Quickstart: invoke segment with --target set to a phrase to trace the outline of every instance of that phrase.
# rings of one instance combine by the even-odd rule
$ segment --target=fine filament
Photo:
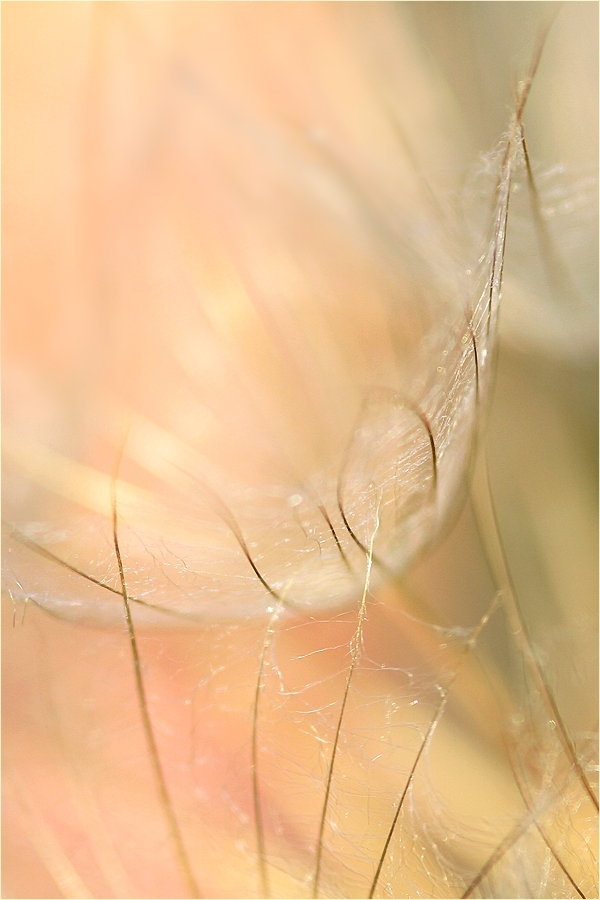
[[[595,676],[588,671],[594,612],[583,605],[592,578],[560,564],[585,529],[567,504],[575,482],[588,512],[589,482],[569,480],[568,462],[594,456],[583,389],[596,360],[580,246],[590,203],[575,176],[537,164],[536,98],[569,11],[553,4],[494,138],[497,148],[474,163],[480,132],[468,140],[455,104],[477,67],[449,56],[457,76],[446,78],[448,20],[465,42],[478,16],[518,17],[515,5],[389,4],[125,4],[70,11],[6,11],[9,93],[24,103],[7,102],[8,136],[35,155],[51,119],[75,135],[57,171],[67,213],[39,229],[76,235],[38,251],[45,280],[77,256],[77,276],[58,278],[55,296],[27,278],[43,212],[30,198],[54,180],[38,160],[39,184],[10,156],[6,221],[19,239],[7,241],[7,426],[3,437],[6,495],[3,517],[6,674],[6,895],[150,895],[291,897],[598,896],[594,839],[599,809],[589,699]],[[61,82],[70,116],[45,111],[60,93],[43,63],[44,16],[54,23],[58,48],[80,35],[53,67],[78,73]],[[532,507],[530,495],[545,492],[548,466],[537,448],[555,439],[565,487]],[[518,429],[528,412],[541,437],[530,452]],[[36,30],[22,78],[16,74],[29,29]],[[31,322],[21,349],[20,302]],[[128,438],[117,452],[124,415]]]
[[[142,665],[130,605],[118,534],[117,482],[119,465],[111,483],[112,529],[114,548],[121,586],[125,622],[129,639],[134,670],[135,681],[141,716],[149,757],[153,771],[160,804],[167,821],[177,860],[191,898],[197,898],[201,896],[190,862],[168,790],[157,746],[147,701],[142,672]]]
[[[358,611],[356,630],[353,636],[350,648],[350,663],[340,709],[337,721],[330,759],[327,770],[324,796],[317,837],[315,866],[313,880],[312,894],[313,898],[317,898],[319,893],[323,848],[323,841],[337,752],[340,738],[344,714],[349,695],[353,675],[359,655],[361,645],[363,624],[367,610],[367,604],[373,561],[373,545],[379,526],[379,504],[375,513],[375,521],[367,553],[364,587]]]

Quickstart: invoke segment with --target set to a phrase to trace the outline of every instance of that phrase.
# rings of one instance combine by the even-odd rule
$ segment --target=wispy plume
[[[576,48],[598,63],[583,34],[598,25],[591,10],[512,4],[159,4],[8,6],[5,12],[5,308],[4,551],[7,820],[25,840],[8,848],[7,889],[16,896],[79,892],[89,896],[598,896],[593,838],[597,819],[592,649],[594,566],[580,536],[576,568],[561,563],[559,514],[569,518],[573,535],[587,535],[591,443],[588,392],[596,357],[593,260],[594,148],[584,155],[572,134],[596,95],[581,72],[559,75]],[[555,122],[561,105],[568,109],[571,145]],[[576,86],[576,101],[550,102],[565,86]]]

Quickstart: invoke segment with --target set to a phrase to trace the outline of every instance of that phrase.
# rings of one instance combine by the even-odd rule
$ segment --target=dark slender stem
[[[477,641],[481,632],[490,619],[498,603],[498,596],[496,595],[487,611],[478,624],[466,646],[462,656],[436,708],[432,719],[417,753],[401,795],[381,853],[378,865],[371,884],[367,900],[372,900],[377,887],[383,866],[404,802],[414,778],[419,763],[443,714],[449,699],[449,693],[458,675],[466,654],[470,651]]]
[[[582,900],[586,900],[585,896],[561,859],[559,854],[553,845],[549,837],[545,832],[538,820],[539,811],[534,824],[542,839],[550,851],[555,861],[578,895]],[[526,807],[529,812],[533,812],[533,803],[526,786],[523,782],[517,771],[513,753],[507,745],[507,754],[511,762],[511,765],[517,786]]]
[[[382,389],[376,389],[376,394],[386,396],[391,404],[399,409],[407,409],[419,418],[427,433],[431,455],[432,467],[431,500],[435,499],[437,490],[438,474],[437,449],[432,427],[428,418],[418,407],[399,395],[395,392]],[[365,546],[356,535],[349,522],[344,508],[343,499],[344,476],[351,446],[351,441],[348,446],[341,466],[337,484],[337,496],[338,508],[344,524],[351,538],[363,553],[367,556],[371,553],[373,563],[390,578],[395,578],[395,573],[384,561]]]
[[[173,809],[159,755],[148,707],[142,673],[142,669],[137,639],[131,611],[118,535],[118,520],[116,486],[116,475],[111,481],[111,495],[113,542],[119,572],[123,601],[124,614],[133,662],[135,681],[143,729],[162,810],[167,821],[177,861],[186,884],[190,897],[197,898],[202,897],[193,873],[180,829]]]
[[[540,664],[532,648],[532,642],[520,606],[503,545],[488,474],[484,452],[480,458],[479,488],[474,495],[479,530],[490,569],[495,575],[498,585],[502,590],[508,615],[516,636],[522,635],[521,640],[525,654],[542,695],[546,702],[556,723],[558,734],[568,759],[574,770],[585,792],[598,811],[599,805],[598,800],[584,771],[568,733],[552,690],[544,674]]]
[[[2,522],[10,531],[13,538],[21,544],[46,559],[59,565],[93,584],[122,598],[122,589],[118,589],[76,567],[41,545],[33,541],[17,529],[7,523]],[[128,594],[129,601],[169,616],[189,620],[193,620],[197,617],[156,605],[132,596]],[[38,604],[39,608],[44,609],[43,604]]]
[[[351,566],[340,542],[339,538],[328,513],[325,507],[322,503],[318,503],[318,508],[320,512],[327,524],[334,539],[338,551],[347,569],[352,573],[353,571]]]
[[[319,889],[322,863],[323,839],[328,809],[334,769],[344,715],[349,695],[352,678],[359,654],[363,623],[366,612],[367,599],[373,561],[373,544],[379,526],[378,511],[377,517],[367,554],[367,564],[364,588],[358,612],[357,626],[353,638],[351,648],[351,660],[348,672],[334,739],[330,762],[328,769],[324,799],[321,814],[318,833],[312,898],[316,900]]]
[[[466,900],[471,897],[477,888],[498,862],[527,831],[535,821],[535,812],[529,812],[509,833],[497,847],[482,867],[461,896],[461,900]]]

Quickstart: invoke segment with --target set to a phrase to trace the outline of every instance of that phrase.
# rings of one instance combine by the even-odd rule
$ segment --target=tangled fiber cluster
[[[593,4],[190,3],[6,4],[3,10],[4,430],[3,895],[13,897],[596,897],[597,889],[595,446],[596,311],[597,7]]]

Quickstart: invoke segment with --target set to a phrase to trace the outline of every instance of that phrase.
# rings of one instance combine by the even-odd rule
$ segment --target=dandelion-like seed
[[[5,890],[9,896],[597,897],[593,634],[595,568],[589,548],[589,393],[597,352],[593,338],[594,180],[585,166],[595,153],[568,139],[596,95],[572,57],[597,61],[584,36],[598,26],[596,7],[517,4],[173,4],[7,5],[3,11],[5,175],[4,655]],[[496,92],[518,68],[521,78],[500,103]],[[563,168],[536,162],[558,156]],[[562,109],[570,128],[555,125]]]

